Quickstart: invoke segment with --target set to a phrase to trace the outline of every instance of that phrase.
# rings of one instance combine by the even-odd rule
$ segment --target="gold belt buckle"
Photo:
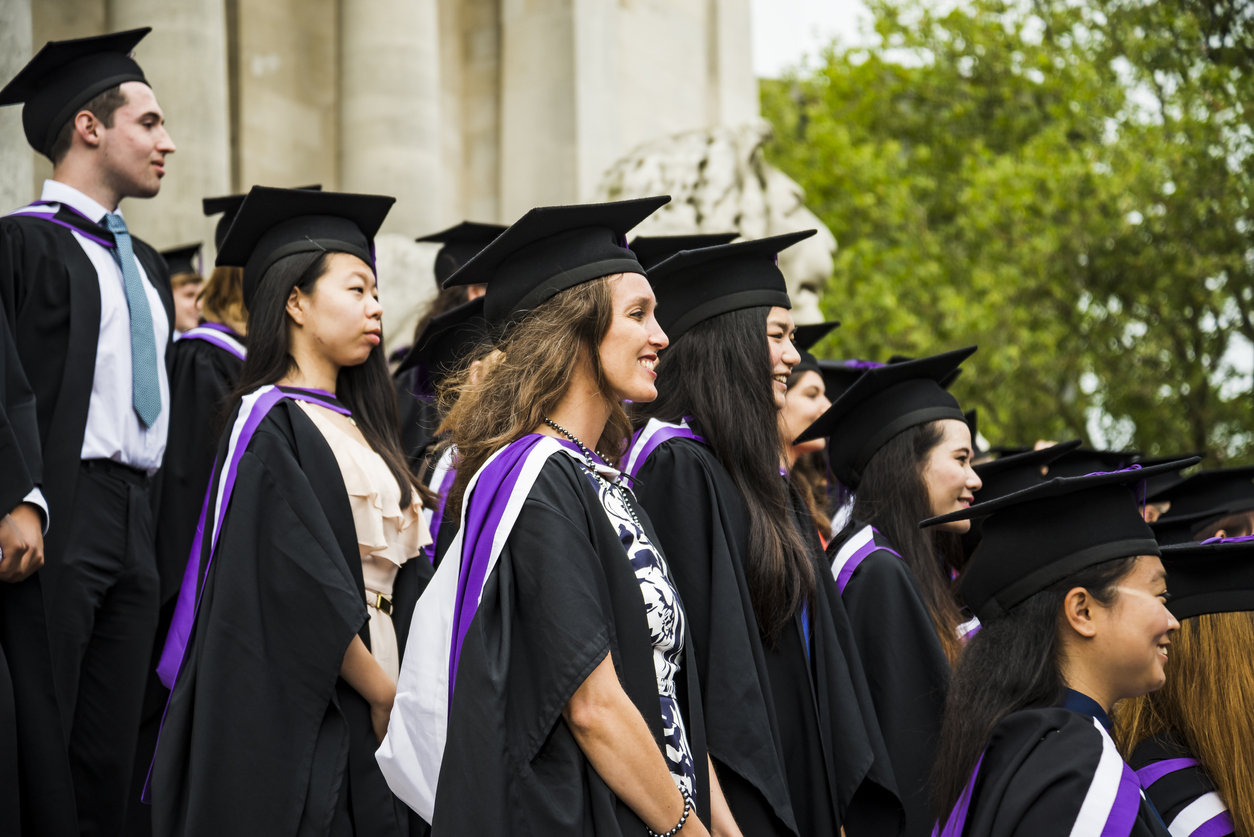
[[[392,615],[393,606],[390,598],[380,593],[373,591],[368,591],[371,598],[367,598],[367,603],[388,616]]]

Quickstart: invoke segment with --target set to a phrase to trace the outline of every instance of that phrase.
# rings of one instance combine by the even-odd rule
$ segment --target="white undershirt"
[[[110,459],[153,474],[160,467],[166,444],[170,403],[169,384],[165,363],[169,324],[164,304],[137,257],[136,264],[146,292],[153,322],[162,412],[151,427],[144,427],[133,407],[130,319],[122,271],[110,250],[75,232],[74,236],[96,269],[100,287],[101,309],[96,358],[84,437],[81,452],[81,459]],[[68,185],[45,179],[41,199],[68,205],[103,226],[103,217],[109,211],[94,200]]]

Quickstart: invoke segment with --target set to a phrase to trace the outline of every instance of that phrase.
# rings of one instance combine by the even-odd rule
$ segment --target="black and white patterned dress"
[[[683,718],[676,697],[675,679],[682,661],[686,629],[685,616],[677,591],[669,575],[669,569],[661,552],[633,520],[618,489],[589,474],[602,506],[617,531],[640,585],[653,647],[653,654],[663,725],[664,756],[676,785],[695,798],[696,771]],[[598,469],[612,482],[617,478],[617,472],[605,465]]]

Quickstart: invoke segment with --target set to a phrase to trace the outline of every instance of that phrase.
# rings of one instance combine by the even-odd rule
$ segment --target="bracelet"
[[[684,826],[692,810],[692,800],[688,793],[683,787],[679,788],[684,799],[685,804],[683,813],[677,825],[670,830],[664,833],[654,832],[646,826],[646,831],[650,837],[675,837],[681,830]]]

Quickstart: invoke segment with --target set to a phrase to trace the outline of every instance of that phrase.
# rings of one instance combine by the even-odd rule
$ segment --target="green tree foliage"
[[[1254,187],[1249,156],[1254,143],[1254,11],[1244,4],[1177,0],[1038,0],[1032,4],[969,0],[954,10],[921,0],[872,0],[876,47],[831,46],[819,66],[762,85],[763,113],[776,127],[768,158],[805,187],[808,201],[841,243],[823,306],[845,324],[821,347],[828,356],[882,359],[893,352],[917,355],[975,343],[981,347],[954,389],[965,406],[980,406],[982,432],[997,444],[1082,436],[1159,454],[1205,450],[1214,464],[1254,461],[1249,369],[1254,345]]]

